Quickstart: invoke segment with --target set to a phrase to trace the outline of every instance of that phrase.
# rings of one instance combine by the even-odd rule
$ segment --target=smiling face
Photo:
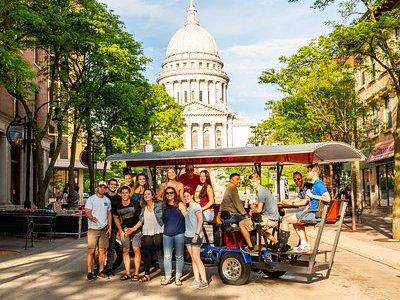
[[[203,172],[201,172],[200,175],[200,181],[203,185],[205,183],[207,178],[205,173]]]
[[[233,176],[231,180],[230,181],[234,186],[239,187],[240,187],[241,181],[240,176]]]
[[[193,194],[192,196],[189,192],[185,191],[183,195],[183,202],[189,204],[193,199]]]
[[[143,175],[139,175],[138,178],[138,183],[140,186],[144,186],[146,183],[146,177]]]
[[[132,180],[133,180],[131,175],[129,174],[125,174],[124,179],[124,181],[125,185],[130,186],[132,184]]]
[[[175,169],[171,168],[169,170],[168,168],[167,175],[168,179],[171,180],[175,180],[176,178],[176,173]]]
[[[120,192],[120,195],[123,201],[126,201],[130,199],[130,193],[129,189],[123,188],[122,188]]]
[[[296,174],[293,176],[293,180],[297,187],[301,187],[303,184],[303,180],[301,176],[302,175]]]
[[[149,190],[145,190],[147,191],[144,191],[143,197],[144,201],[148,204],[153,201],[153,195],[151,191]]]
[[[117,181],[113,180],[110,180],[108,184],[108,190],[113,193],[117,190],[118,185]]]

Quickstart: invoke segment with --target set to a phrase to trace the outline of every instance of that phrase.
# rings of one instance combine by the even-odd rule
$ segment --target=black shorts
[[[193,237],[186,237],[186,235],[184,241],[185,245],[201,246],[202,244],[202,240],[204,240],[200,237],[197,238],[197,242],[195,243],[192,242]]]

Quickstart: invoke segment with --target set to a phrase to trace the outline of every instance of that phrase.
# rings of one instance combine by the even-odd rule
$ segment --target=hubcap
[[[225,278],[232,281],[235,281],[239,279],[241,275],[242,271],[242,267],[238,259],[234,258],[228,258],[223,262],[222,267],[222,271]]]

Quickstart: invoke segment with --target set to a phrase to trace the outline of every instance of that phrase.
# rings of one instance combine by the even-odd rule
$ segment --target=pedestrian
[[[144,173],[139,173],[136,177],[136,182],[134,188],[134,192],[132,196],[132,200],[136,202],[140,202],[142,200],[144,191],[149,188],[150,188],[148,182],[148,176]]]
[[[97,186],[95,194],[88,198],[85,207],[85,211],[88,221],[88,230],[87,237],[88,241],[87,260],[87,267],[88,271],[87,276],[87,280],[93,280],[95,277],[93,273],[93,263],[96,246],[98,245],[99,249],[99,272],[97,276],[104,279],[106,276],[104,271],[106,254],[112,229],[111,210],[111,202],[105,195],[107,183],[103,181],[100,181]]]
[[[157,198],[159,201],[163,201],[164,192],[167,187],[171,187],[177,192],[177,196],[180,201],[184,200],[183,199],[183,195],[184,185],[180,182],[177,180],[177,176],[176,172],[174,168],[169,168],[167,172],[167,177],[166,181],[161,184],[159,190],[157,194]]]
[[[127,186],[120,187],[121,202],[112,213],[118,232],[119,238],[122,244],[123,250],[123,260],[125,268],[125,274],[120,277],[122,281],[132,279],[132,281],[139,281],[139,272],[141,260],[141,249],[140,251],[142,235],[141,230],[135,230],[135,225],[139,222],[139,218],[141,210],[140,204],[131,200],[131,189]],[[131,278],[130,263],[130,258],[129,251],[132,243],[133,253],[134,251],[134,274]]]
[[[184,214],[187,210],[186,205],[180,200],[175,188],[169,186],[165,188],[163,195],[163,206],[164,210],[163,215],[164,228],[163,239],[164,263],[165,273],[165,279],[161,281],[161,285],[166,285],[171,283],[172,273],[172,253],[175,248],[175,259],[176,263],[175,274],[175,284],[178,286],[182,286],[181,278],[184,265],[184,244],[185,222]]]
[[[112,220],[112,228],[111,235],[109,241],[109,246],[107,254],[106,275],[109,276],[115,276],[113,269],[113,264],[115,260],[115,246],[117,233],[118,231],[114,220]],[[116,211],[117,207],[120,205],[122,200],[120,195],[117,193],[118,187],[118,181],[113,178],[108,180],[108,190],[105,195],[110,199],[112,211]]]
[[[142,208],[139,222],[135,225],[134,230],[139,229],[142,225],[143,243],[142,247],[143,253],[143,258],[145,275],[140,280],[140,282],[145,282],[150,281],[150,270],[153,254],[156,253],[160,270],[161,282],[165,281],[165,276],[163,254],[163,233],[164,229],[163,218],[163,206],[161,202],[156,201],[155,194],[149,187],[143,192]]]
[[[68,184],[64,187],[63,191],[61,203],[61,208],[64,210],[68,209],[68,202],[69,192],[69,188]]]
[[[202,209],[200,205],[194,201],[193,195],[193,191],[189,188],[184,190],[184,202],[189,206],[185,214],[185,244],[190,255],[192,261],[192,265],[194,276],[194,280],[191,285],[191,287],[195,287],[199,289],[203,289],[208,287],[205,268],[203,263],[200,257],[201,247],[203,236],[202,228],[203,224],[203,216]]]
[[[214,218],[214,206],[215,200],[214,191],[212,186],[209,172],[206,170],[200,171],[200,184],[196,186],[195,193],[195,201],[199,203],[203,211],[204,221],[208,222],[212,222]]]

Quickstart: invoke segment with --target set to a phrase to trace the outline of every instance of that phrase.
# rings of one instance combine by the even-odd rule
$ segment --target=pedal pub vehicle
[[[228,247],[220,243],[205,243],[202,247],[202,255],[205,261],[217,265],[221,279],[225,284],[239,285],[247,283],[249,279],[251,271],[262,272],[270,277],[275,278],[281,277],[286,273],[305,277],[310,282],[324,278],[329,278],[333,263],[339,239],[347,204],[347,201],[333,200],[328,204],[320,204],[324,205],[320,221],[306,225],[319,226],[312,250],[308,253],[297,253],[292,251],[282,252],[274,251],[264,247],[259,247],[259,251],[254,255],[242,250],[235,239],[235,246]],[[365,160],[364,154],[347,144],[339,142],[322,142],[307,144],[268,146],[184,151],[152,152],[129,154],[118,154],[107,157],[107,161],[126,161],[127,167],[148,167],[152,176],[153,182],[155,188],[157,168],[166,167],[179,167],[190,164],[200,167],[220,167],[252,165],[257,173],[261,176],[261,166],[275,166],[277,171],[277,190],[278,204],[280,200],[280,179],[284,165],[307,165],[317,163],[322,165],[338,162],[351,162]],[[333,224],[336,228],[335,238],[330,249],[326,250],[319,250],[324,227],[328,223]],[[236,226],[228,226],[222,225],[214,225],[214,235],[219,229],[223,232],[239,230]]]

